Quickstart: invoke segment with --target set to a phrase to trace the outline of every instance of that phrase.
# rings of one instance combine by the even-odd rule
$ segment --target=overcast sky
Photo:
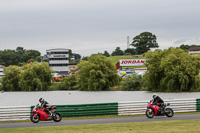
[[[127,48],[127,36],[130,36],[130,43],[132,42],[132,38],[144,31],[150,32],[156,35],[158,44],[160,49],[164,49],[170,46],[177,47],[183,44],[195,44],[200,45],[200,0],[0,0],[0,50],[9,49],[16,49],[19,45],[27,49],[35,49],[39,51],[44,55],[47,49],[56,48],[63,48],[72,49],[72,52],[78,53],[83,56],[87,56],[93,53],[102,52],[106,49],[110,54],[118,45],[123,50]]]

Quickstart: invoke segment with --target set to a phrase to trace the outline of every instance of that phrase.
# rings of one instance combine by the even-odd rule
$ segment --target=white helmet
[[[153,99],[155,99],[158,95],[155,93],[153,95]]]

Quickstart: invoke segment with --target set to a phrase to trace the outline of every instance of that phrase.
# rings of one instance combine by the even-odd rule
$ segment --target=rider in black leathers
[[[51,105],[46,101],[42,98],[40,98],[39,101],[41,103],[41,107],[45,107],[45,112],[48,114],[52,115],[52,113],[50,111]]]
[[[160,108],[161,110],[162,113],[164,108],[164,106],[163,108],[164,102],[157,94],[153,94],[153,101],[152,105],[157,105],[162,108]]]

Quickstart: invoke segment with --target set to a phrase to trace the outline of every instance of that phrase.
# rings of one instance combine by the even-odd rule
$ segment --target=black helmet
[[[153,95],[153,99],[154,99],[158,96],[157,95],[155,92]]]
[[[40,98],[39,101],[41,103],[45,100],[42,98]]]

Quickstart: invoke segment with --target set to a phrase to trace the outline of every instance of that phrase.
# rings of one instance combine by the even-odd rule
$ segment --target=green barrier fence
[[[196,111],[199,112],[200,110],[200,98],[197,98],[196,101]]]
[[[72,105],[53,105],[51,106],[55,106],[58,108],[54,111],[57,112],[61,113],[62,117],[75,117],[88,116],[92,116],[109,115],[118,115],[118,103],[99,103],[95,104],[88,104]],[[31,112],[32,110],[34,106],[31,106]]]

